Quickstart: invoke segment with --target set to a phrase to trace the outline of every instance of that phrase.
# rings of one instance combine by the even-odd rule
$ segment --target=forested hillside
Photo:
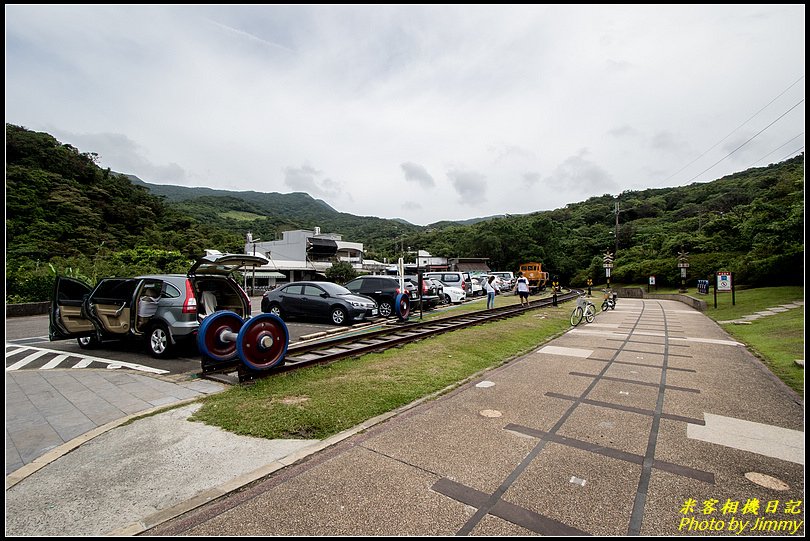
[[[6,302],[41,300],[48,296],[55,271],[80,276],[92,282],[103,276],[153,272],[185,271],[190,261],[210,247],[226,251],[243,251],[245,232],[269,241],[287,229],[320,227],[322,231],[342,234],[345,240],[365,243],[368,258],[397,258],[403,246],[427,250],[437,256],[488,257],[492,268],[514,271],[521,262],[538,260],[564,283],[582,285],[588,276],[603,282],[601,254],[615,248],[614,196],[604,195],[551,211],[483,219],[471,225],[444,221],[424,228],[399,220],[356,216],[340,212],[306,194],[240,192],[143,184],[137,179],[98,168],[96,155],[62,144],[49,135],[6,124]],[[742,172],[709,183],[621,193],[616,267],[613,272],[614,282],[643,282],[653,273],[665,284],[680,281],[675,258],[680,249],[690,252],[690,282],[718,270],[733,270],[741,284],[803,284],[804,225],[804,154],[784,162]]]

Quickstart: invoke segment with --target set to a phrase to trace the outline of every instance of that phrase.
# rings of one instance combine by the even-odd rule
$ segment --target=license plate
[[[374,316],[378,315],[378,310],[376,309],[372,309],[371,311],[371,315]]]

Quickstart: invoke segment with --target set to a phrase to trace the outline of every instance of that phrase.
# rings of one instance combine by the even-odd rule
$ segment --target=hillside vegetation
[[[345,240],[364,243],[369,259],[399,258],[403,246],[427,250],[437,256],[489,258],[492,269],[515,270],[522,261],[540,261],[565,284],[582,285],[588,277],[603,281],[601,253],[614,250],[614,197],[608,194],[551,211],[482,219],[471,224],[444,221],[424,228],[399,220],[355,216],[340,212],[306,194],[240,192],[148,184],[97,166],[97,156],[60,143],[50,135],[6,124],[6,283],[7,303],[48,299],[55,272],[83,277],[92,282],[103,276],[185,271],[191,260],[209,248],[242,252],[246,231],[268,241],[287,229],[320,227],[322,231],[342,234]],[[737,283],[756,285],[803,284],[804,155],[780,163],[752,169],[709,182],[682,187],[623,192],[618,199],[621,207],[617,257],[613,274],[614,282],[646,282],[647,275],[655,274],[661,285],[680,283],[675,256],[681,249],[690,253],[689,282],[721,269],[737,273]]]

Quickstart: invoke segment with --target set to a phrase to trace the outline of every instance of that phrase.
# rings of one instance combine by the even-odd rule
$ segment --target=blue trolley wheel
[[[213,360],[221,362],[231,361],[237,357],[237,346],[235,340],[223,340],[223,333],[228,332],[236,335],[244,325],[244,321],[236,312],[226,311],[218,311],[204,318],[197,333],[197,344],[201,354]]]
[[[284,359],[289,343],[289,332],[286,325],[281,318],[273,314],[263,313],[249,319],[239,332],[236,343],[238,354],[243,363],[250,369],[261,371],[283,364]]]
[[[410,311],[410,299],[407,293],[401,293],[396,296],[395,302],[395,312],[399,319],[404,321],[408,319]]]

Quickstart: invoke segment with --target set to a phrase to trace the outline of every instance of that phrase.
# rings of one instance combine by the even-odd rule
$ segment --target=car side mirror
[[[319,295],[323,298],[328,298],[330,297],[329,293],[325,292],[323,293],[322,293]]]

